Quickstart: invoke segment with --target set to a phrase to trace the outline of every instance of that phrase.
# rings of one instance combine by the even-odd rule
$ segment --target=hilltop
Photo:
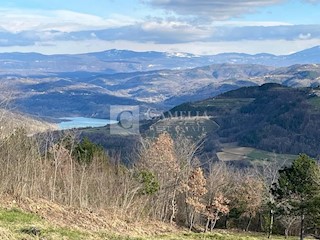
[[[167,124],[170,124],[170,114],[178,112],[185,112],[192,116],[201,115],[206,115],[220,127],[211,131],[204,130],[206,135],[203,149],[206,153],[221,151],[222,146],[233,145],[255,148],[266,151],[284,154],[293,154],[306,153],[314,157],[319,156],[318,144],[320,140],[319,122],[320,116],[320,88],[292,88],[278,84],[271,83],[260,86],[244,87],[236,90],[230,91],[215,97],[199,101],[185,103],[171,109],[166,115],[168,117]],[[153,124],[153,127],[164,123],[161,120]]]
[[[41,119],[36,118],[32,116],[25,114],[0,108],[0,129],[1,137],[8,136],[15,132],[18,128],[19,129],[23,128],[26,132],[29,136],[30,135],[41,132],[56,130],[57,128],[56,124],[47,122]]]

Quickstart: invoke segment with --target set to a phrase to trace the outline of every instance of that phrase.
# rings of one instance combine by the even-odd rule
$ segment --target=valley
[[[0,3],[0,240],[188,240],[295,240],[320,240],[320,0],[254,0],[232,1],[210,0],[139,0],[121,1],[111,0],[69,1],[11,0]]]
[[[224,144],[235,142],[241,147],[251,147],[272,153],[297,155],[301,152],[305,152],[315,157],[319,154],[315,147],[304,143],[316,141],[318,135],[310,132],[317,132],[318,101],[320,80],[320,64],[300,64],[304,62],[301,58],[299,64],[279,67],[263,65],[231,63],[234,54],[225,54],[225,63],[194,67],[194,61],[204,60],[200,64],[212,63],[204,57],[189,55],[171,55],[153,52],[140,53],[127,51],[111,50],[87,55],[49,56],[34,54],[6,54],[2,57],[19,60],[25,72],[18,71],[14,74],[5,68],[0,75],[3,99],[10,91],[10,107],[19,111],[56,123],[58,118],[91,118],[95,121],[100,118],[110,119],[110,106],[139,106],[142,135],[157,137],[162,130],[167,130],[177,136],[183,133],[197,141],[205,139],[204,150],[200,157],[203,161],[223,159],[233,160],[242,159],[244,163],[248,159],[246,154],[238,156],[226,151],[222,151]],[[184,65],[184,70],[171,65],[159,65],[161,69],[151,70],[147,68],[135,69],[115,69],[111,72],[103,70],[105,66],[93,61],[96,69],[84,69],[80,72],[74,65],[66,66],[61,59],[70,62],[73,56],[75,65],[79,59],[97,59],[121,67],[120,59],[133,59],[137,62],[158,61],[168,64],[184,64],[180,61],[188,61],[191,65]],[[195,119],[177,119],[169,118],[158,121],[157,116],[166,116],[160,113],[168,111],[176,112],[185,111],[191,113],[198,112],[208,114],[210,119],[199,120]],[[88,131],[91,138],[109,149],[113,143],[107,129],[98,134],[99,129],[104,129],[101,125],[89,125],[98,128]],[[34,62],[48,65],[49,60],[55,62],[54,66],[64,66],[70,69],[50,70],[34,65],[43,72],[30,74],[28,68],[32,67]],[[316,47],[282,58],[287,59],[299,56],[311,60],[318,48]],[[30,65],[22,65],[24,61],[29,61]],[[109,140],[102,140],[105,134]],[[134,142],[127,146],[135,146]],[[244,57],[247,55],[236,55]]]
[[[23,112],[55,124],[59,118],[90,119],[97,122],[99,118],[110,119],[110,106],[139,106],[140,116],[140,131],[142,135],[155,137],[164,130],[172,132],[174,136],[185,134],[197,142],[205,139],[204,150],[200,157],[203,161],[223,159],[247,162],[249,153],[237,155],[223,148],[224,144],[237,143],[239,147],[258,149],[277,154],[298,154],[303,151],[315,157],[319,154],[314,146],[303,146],[306,141],[314,142],[316,134],[310,134],[313,125],[317,130],[318,102],[320,79],[320,65],[314,63],[319,49],[315,47],[298,53],[286,56],[273,56],[274,60],[286,60],[286,64],[274,65],[252,60],[253,56],[237,54],[225,54],[217,56],[199,56],[184,54],[172,54],[153,52],[136,52],[113,50],[103,52],[77,55],[61,55],[21,54],[15,53],[2,54],[0,61],[11,61],[21,66],[11,65],[15,73],[11,72],[10,64],[5,63],[0,74],[2,97],[10,99],[10,108]],[[113,146],[109,130],[102,130],[106,124],[96,125],[72,125],[68,121],[63,123],[62,129],[77,127],[99,127],[88,130],[89,136],[107,149]],[[171,117],[160,120],[156,117],[169,110],[173,112],[185,111],[191,113],[198,112],[208,114],[208,119],[175,119]],[[153,66],[158,66],[151,70],[147,67],[129,69],[127,65],[131,60],[142,66],[148,62]],[[79,68],[89,60],[94,68]],[[272,57],[261,54],[254,57],[261,59]],[[110,71],[108,63],[118,67]],[[135,146],[136,137],[133,137],[130,146]],[[285,66],[295,62],[291,59],[296,59],[298,65]],[[302,64],[312,60],[313,64]],[[298,120],[302,114],[304,120]],[[275,96],[272,89],[277,89]],[[289,88],[280,87],[278,83]],[[234,61],[234,57],[242,60]],[[256,65],[260,62],[266,65]],[[277,85],[267,85],[272,82]],[[108,140],[103,140],[104,134]],[[261,112],[259,109],[269,110]],[[39,70],[34,72],[33,67]]]
[[[158,179],[166,179],[166,172],[175,170],[161,161],[173,159],[182,173],[180,177],[189,178],[182,172],[200,166],[208,182],[208,190],[212,192],[212,184],[227,178],[229,188],[239,192],[236,197],[226,189],[217,187],[232,200],[231,211],[251,211],[237,207],[242,192],[241,187],[258,187],[259,197],[264,196],[262,191],[269,192],[268,171],[277,171],[282,166],[290,166],[305,153],[315,159],[319,159],[320,79],[320,64],[299,64],[279,67],[253,64],[238,64],[226,63],[187,67],[183,69],[139,69],[105,71],[103,67],[65,72],[53,68],[51,73],[40,69],[36,75],[23,72],[0,74],[3,106],[2,122],[8,124],[0,129],[4,140],[1,149],[6,157],[2,161],[20,173],[21,183],[13,188],[22,196],[31,196],[36,199],[34,189],[38,187],[45,199],[54,199],[62,206],[42,201],[46,209],[37,208],[35,216],[33,209],[14,203],[23,211],[0,210],[0,236],[25,236],[36,229],[44,236],[66,236],[70,239],[101,238],[130,239],[135,233],[139,239],[201,239],[205,238],[238,239],[266,239],[265,233],[243,234],[235,233],[222,225],[228,221],[229,215],[222,216],[217,228],[226,228],[205,234],[185,232],[178,226],[165,223],[161,220],[157,225],[164,229],[154,232],[154,226],[143,228],[144,233],[137,231],[140,223],[118,212],[113,213],[121,218],[114,227],[105,227],[109,222],[104,215],[82,211],[81,220],[67,218],[62,220],[75,227],[67,228],[58,220],[51,217],[45,209],[58,215],[69,210],[63,206],[71,204],[78,210],[87,205],[99,210],[103,204],[108,216],[109,208],[132,214],[145,224],[144,215],[148,219],[153,219],[145,211],[146,206],[160,216],[161,210],[152,208],[154,200],[158,207],[171,199],[168,190],[176,191],[169,178],[165,189],[157,189]],[[26,227],[8,227],[6,217],[21,217],[36,219],[40,216],[47,220],[26,221]],[[233,212],[230,216],[232,226],[244,229],[248,216]],[[23,176],[33,178],[33,172],[37,172],[39,186],[30,179],[30,194],[19,187],[25,181]],[[262,231],[257,214],[252,229]],[[132,118],[118,118],[122,112],[132,113]],[[101,222],[97,231],[92,228],[91,221]],[[121,131],[123,124],[132,127],[135,131]],[[256,199],[259,208],[268,208],[260,199]],[[15,175],[9,175],[3,170],[1,175],[15,179]],[[189,200],[178,194],[180,200],[189,204]],[[196,226],[193,231],[205,231],[202,226]],[[154,161],[152,165],[141,166],[142,162]],[[269,213],[255,209],[266,218]],[[178,225],[186,226],[190,224],[176,221]],[[113,66],[129,67],[118,62]],[[12,166],[5,160],[13,158]],[[184,220],[189,216],[181,212]],[[203,224],[204,220],[200,218],[196,221]],[[107,205],[105,192],[109,193]],[[244,181],[238,189],[238,181]],[[168,217],[171,210],[167,208],[166,213]],[[89,225],[80,225],[85,220]],[[30,227],[31,222],[38,227]],[[276,230],[276,234],[281,234],[281,230]],[[244,203],[249,210],[250,204]],[[26,159],[21,162],[14,159]],[[254,199],[255,193],[249,193]],[[93,201],[97,196],[101,200]],[[4,185],[5,190],[11,186]],[[119,236],[118,229],[123,231]],[[266,225],[268,220],[262,220]],[[205,198],[210,199],[209,193]],[[53,222],[56,227],[52,230]]]
[[[295,65],[290,67],[278,68],[255,65],[222,64],[183,70],[161,70],[145,72],[107,74],[100,73],[94,74],[74,73],[70,75],[59,73],[49,76],[0,76],[2,92],[12,92],[12,104],[20,111],[40,116],[53,117],[75,116],[108,118],[110,105],[139,105],[143,113],[152,108],[158,111],[167,110],[182,103],[216,96],[225,92],[247,86],[255,86],[271,82],[293,87],[312,87],[320,85],[320,74],[319,65],[314,64],[308,65]]]

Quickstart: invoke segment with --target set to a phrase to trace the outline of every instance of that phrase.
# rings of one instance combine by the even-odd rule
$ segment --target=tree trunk
[[[301,215],[301,219],[300,234],[300,240],[303,240],[304,238],[304,222],[305,216],[303,211]]]
[[[285,238],[286,240],[289,236],[289,227],[286,227],[285,230]]]
[[[230,214],[226,215],[225,219],[225,223],[223,224],[226,226],[224,226],[226,230],[227,228],[228,230],[228,225],[229,215]]]
[[[208,216],[205,229],[205,232],[207,232],[209,228],[210,219]]]
[[[272,234],[274,221],[274,213],[272,209],[270,211],[270,217],[269,222],[270,220],[269,225],[268,234],[268,238],[270,238]]]
[[[172,224],[176,214],[176,207],[175,203],[176,205],[176,199],[175,201],[176,195],[176,190],[174,190],[173,197],[171,203],[172,213],[170,217],[170,224]]]
[[[249,229],[252,219],[252,215],[250,215],[250,217],[245,231],[247,232]]]
[[[194,212],[192,212],[190,219],[190,225],[189,230],[191,231],[193,227],[194,219]]]
[[[211,226],[211,232],[212,232],[217,222],[218,218],[218,216],[219,212],[217,211],[215,215],[215,219],[212,221]]]
[[[259,231],[261,232],[265,232],[264,226],[263,223],[263,219],[262,214],[263,213],[259,212],[259,227],[260,227]]]
[[[186,216],[185,218],[186,226],[190,225],[191,224],[190,221],[190,213],[188,205],[186,201],[187,197],[187,195],[185,192],[184,196],[185,194],[184,198],[185,212]]]
[[[217,222],[217,219],[214,219],[211,224],[211,232],[212,232]]]

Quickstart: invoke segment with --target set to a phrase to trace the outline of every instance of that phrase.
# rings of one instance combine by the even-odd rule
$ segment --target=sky
[[[41,0],[0,0],[0,52],[37,52],[45,54],[69,54],[104,51],[110,49],[123,49],[137,51],[151,51],[186,52],[201,55],[215,54],[227,52],[237,52],[253,54],[260,53],[269,53],[278,55],[287,54],[320,45],[320,0],[154,0],[53,0],[49,1]]]

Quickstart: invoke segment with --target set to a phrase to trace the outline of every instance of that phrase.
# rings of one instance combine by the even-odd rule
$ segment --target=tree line
[[[49,134],[40,138],[29,136],[21,129],[0,140],[0,194],[6,194],[19,198],[27,197],[44,199],[66,205],[83,208],[103,209],[115,212],[129,219],[136,220],[154,219],[186,227],[193,231],[211,231],[216,228],[235,229],[264,232],[270,236],[273,234],[300,235],[301,239],[308,234],[318,236],[320,227],[320,171],[317,162],[305,155],[300,155],[295,161],[284,166],[279,166],[276,160],[267,162],[256,168],[239,169],[220,162],[211,163],[208,168],[204,168],[195,153],[201,150],[198,145],[183,137],[173,140],[166,132],[153,139],[141,139],[140,147],[131,153],[136,160],[135,164],[129,167],[121,164],[116,155],[108,155],[103,148],[85,138],[80,141],[74,132],[65,133],[57,138]]]

